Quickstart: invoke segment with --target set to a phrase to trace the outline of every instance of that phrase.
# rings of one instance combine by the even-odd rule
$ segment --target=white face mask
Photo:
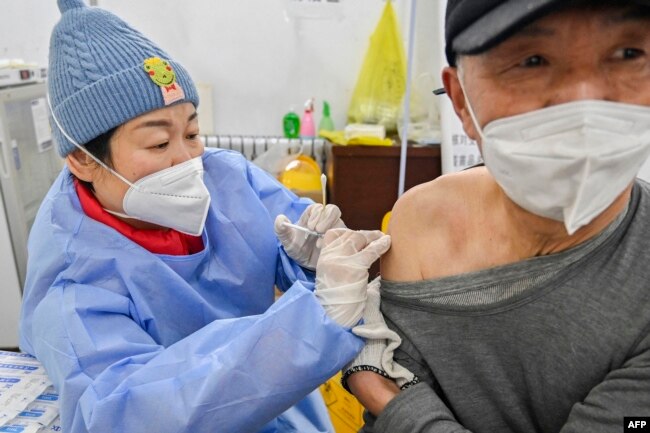
[[[200,156],[146,176],[133,183],[128,180],[102,162],[74,140],[64,131],[51,110],[54,121],[66,138],[104,168],[127,184],[129,188],[123,199],[123,207],[125,214],[107,210],[109,213],[123,217],[137,219],[179,231],[196,237],[202,233],[206,219],[211,199],[209,192],[203,181],[203,164]]]
[[[482,151],[485,165],[509,198],[523,208],[534,214],[564,222],[567,232],[571,234],[597,217],[616,199],[633,180],[650,153],[650,107],[597,100],[576,101],[492,121],[481,130],[465,92],[466,103],[474,124],[482,139]]]
[[[203,166],[202,159],[200,156],[141,178],[133,184],[129,182],[117,173],[109,169],[114,174],[130,185],[123,199],[123,207],[125,214],[107,210],[107,212],[124,217],[137,219],[173,229],[196,237],[202,233],[206,219],[211,199],[208,191],[203,181]]]

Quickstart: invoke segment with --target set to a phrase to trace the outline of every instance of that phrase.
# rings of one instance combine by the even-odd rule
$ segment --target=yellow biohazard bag
[[[402,99],[405,93],[406,75],[406,64],[403,43],[399,30],[395,13],[390,0],[387,0],[379,22],[370,39],[370,44],[356,85],[348,112],[348,123],[380,124],[385,126],[387,132],[394,132]]]

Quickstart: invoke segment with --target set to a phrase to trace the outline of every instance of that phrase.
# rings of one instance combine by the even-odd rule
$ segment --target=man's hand
[[[353,374],[347,380],[348,387],[359,401],[369,412],[375,416],[379,416],[385,407],[395,396],[399,394],[400,390],[396,383],[392,380],[384,377],[379,374],[372,372],[361,371]]]

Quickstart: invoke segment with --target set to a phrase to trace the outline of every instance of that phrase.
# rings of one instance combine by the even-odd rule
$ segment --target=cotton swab
[[[322,202],[324,208],[326,205],[326,193],[327,177],[325,174],[321,174],[321,178],[322,196]]]
[[[298,230],[306,233],[307,234],[319,237],[323,237],[323,234],[313,231],[301,226],[294,224],[286,222],[285,221],[284,225]]]

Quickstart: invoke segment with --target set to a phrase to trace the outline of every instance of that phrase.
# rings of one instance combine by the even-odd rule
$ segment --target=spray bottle
[[[300,126],[300,134],[301,138],[314,138],[316,134],[315,130],[315,126],[313,116],[314,102],[314,98],[310,98],[305,102],[303,115]]]
[[[323,112],[322,117],[320,121],[318,130],[320,135],[320,131],[334,131],[335,129],[334,123],[330,115],[330,107],[327,101],[323,101]]]

